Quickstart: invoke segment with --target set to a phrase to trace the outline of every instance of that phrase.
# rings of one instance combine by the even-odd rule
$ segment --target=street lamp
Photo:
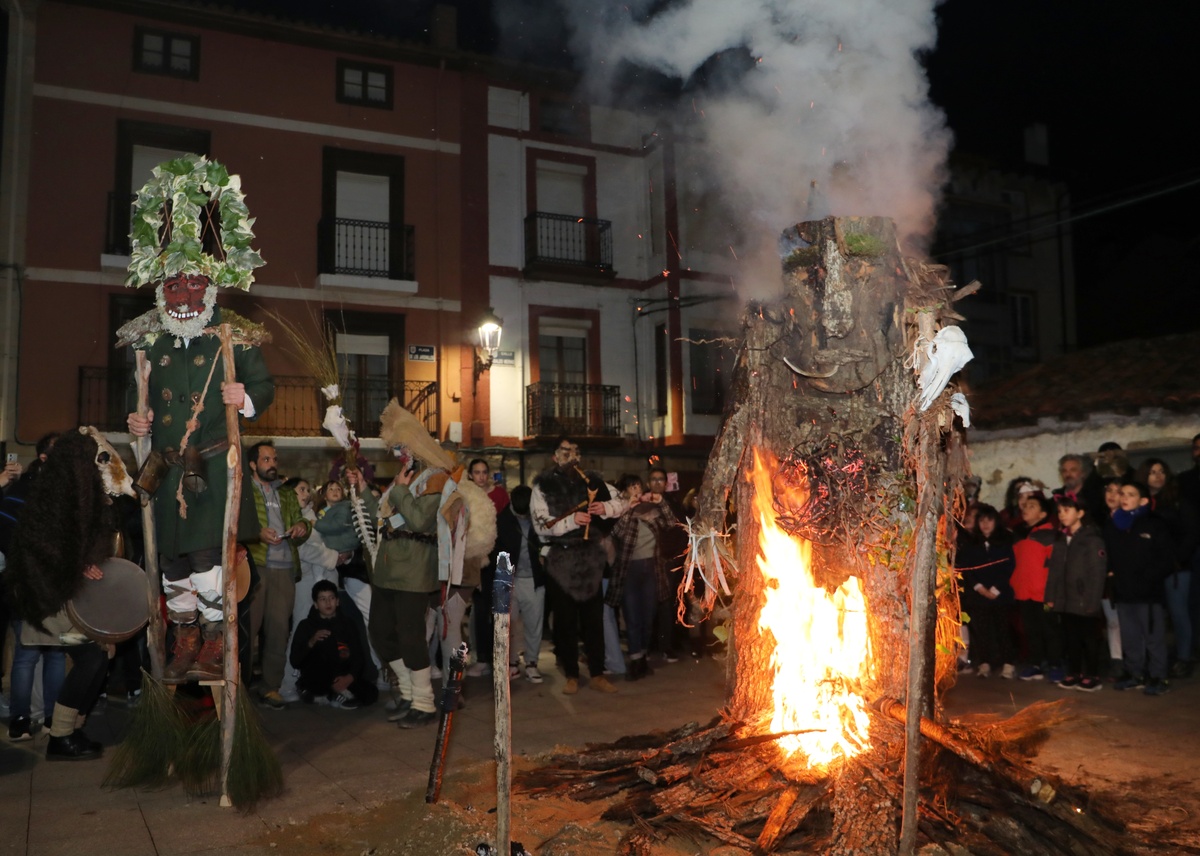
[[[478,329],[478,345],[474,351],[474,367],[473,371],[475,390],[482,374],[491,368],[496,353],[499,347],[502,333],[502,319],[495,315],[493,308],[489,307],[480,322]],[[486,354],[486,360],[480,358],[480,350]]]

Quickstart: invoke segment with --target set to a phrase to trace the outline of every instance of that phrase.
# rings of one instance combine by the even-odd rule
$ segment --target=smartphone
[[[17,463],[19,458],[18,453],[10,453],[12,452],[6,454],[6,463]]]

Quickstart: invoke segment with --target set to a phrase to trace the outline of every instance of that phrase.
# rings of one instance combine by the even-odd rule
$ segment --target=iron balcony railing
[[[439,399],[437,381],[404,381],[400,392],[394,392],[385,378],[366,378],[365,383],[349,382],[344,395],[343,406],[356,434],[363,438],[378,437],[380,432],[379,415],[392,396],[397,395],[435,437],[440,435]],[[312,437],[321,435],[326,402],[315,380],[306,376],[274,376],[275,397],[271,406],[255,421],[242,423],[244,432],[260,436],[287,437]],[[105,431],[125,431],[132,369],[113,370],[107,367],[80,367],[79,372],[78,424],[94,425]]]
[[[526,411],[527,417],[526,434],[530,436],[552,436],[563,434],[585,437],[616,437],[620,435],[620,387],[615,385],[577,384],[538,382],[526,386]]]
[[[575,268],[593,273],[611,275],[613,271],[612,221],[541,212],[533,212],[525,218],[525,255],[527,268],[541,266]]]
[[[415,228],[411,225],[343,218],[323,218],[318,225],[319,268],[321,273],[327,273],[386,278],[411,281],[415,279]]]

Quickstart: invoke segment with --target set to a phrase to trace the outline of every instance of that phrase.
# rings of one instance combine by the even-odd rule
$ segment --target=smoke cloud
[[[832,214],[892,217],[904,238],[923,249],[931,235],[951,137],[940,110],[928,100],[928,84],[919,57],[936,43],[934,0],[594,0],[559,0],[571,37],[571,48],[585,75],[588,97],[611,101],[632,77],[677,78],[681,102],[675,108],[692,115],[675,128],[698,138],[703,174],[679,177],[716,192],[738,222],[732,225],[744,236],[762,232],[774,238],[787,224]]]

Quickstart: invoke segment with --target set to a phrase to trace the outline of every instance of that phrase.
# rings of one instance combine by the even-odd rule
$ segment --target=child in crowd
[[[988,678],[997,667],[1001,678],[1014,678],[1016,653],[1009,622],[1013,596],[1010,580],[1015,564],[1011,533],[998,524],[998,512],[990,505],[975,506],[975,522],[958,546],[956,562],[962,576],[961,603],[970,620],[970,657],[980,678]]]
[[[1146,695],[1160,695],[1168,691],[1167,672],[1166,611],[1164,603],[1163,582],[1175,569],[1175,552],[1167,525],[1149,509],[1150,495],[1148,486],[1131,479],[1124,479],[1120,488],[1120,502],[1106,526],[1105,539],[1109,555],[1109,567],[1120,624],[1125,674],[1113,687],[1119,691],[1144,687]]]
[[[1100,618],[1102,611],[1101,603],[1107,578],[1107,561],[1103,535],[1087,520],[1085,501],[1081,498],[1063,495],[1058,500],[1058,518],[1062,527],[1053,544],[1045,592],[1045,606],[1061,616],[1062,630],[1066,651],[1067,675],[1058,683],[1062,688],[1093,692],[1102,689],[1101,674],[1103,651],[1103,641]]]
[[[1014,542],[1015,568],[1010,580],[1021,619],[1028,664],[1019,675],[1021,680],[1041,680],[1049,674],[1051,681],[1061,680],[1064,674],[1059,664],[1061,644],[1058,617],[1045,609],[1044,599],[1049,560],[1055,538],[1054,521],[1055,505],[1037,488],[1023,492],[1020,501],[1023,535]]]
[[[326,704],[343,709],[351,709],[374,703],[378,697],[378,690],[372,681],[364,677],[364,669],[367,662],[357,626],[338,612],[339,601],[335,584],[327,580],[321,580],[312,586],[313,605],[308,616],[296,628],[290,653],[290,664],[300,672],[297,685],[302,700]]]

